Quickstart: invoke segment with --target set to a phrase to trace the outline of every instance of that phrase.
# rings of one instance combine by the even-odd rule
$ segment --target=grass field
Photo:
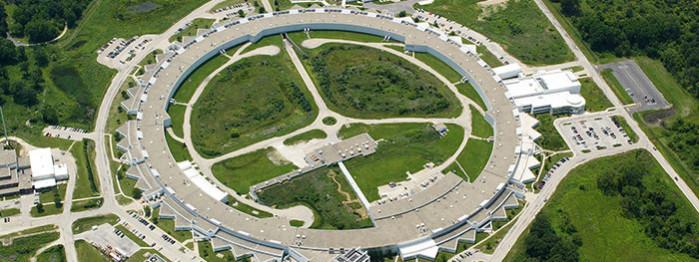
[[[420,7],[427,11],[436,13],[469,27],[489,37],[503,46],[505,50],[526,64],[534,65],[557,64],[573,60],[574,56],[555,29],[533,1],[508,1],[502,9],[492,5],[483,9],[478,6],[478,0],[437,0],[432,4]]]
[[[184,79],[182,83],[177,89],[173,97],[176,101],[184,103],[188,103],[198,87],[206,77],[229,60],[226,56],[218,55],[205,62],[197,68],[189,75]]]
[[[197,151],[205,157],[214,157],[275,136],[286,134],[311,123],[316,117],[318,110],[310,95],[287,54],[283,53],[275,56],[255,56],[244,59],[230,66],[214,77],[193,107],[191,124],[192,128],[192,139]],[[258,43],[281,36],[263,38]]]
[[[298,168],[280,157],[274,148],[267,148],[225,160],[217,163],[212,166],[212,172],[216,178],[222,183],[240,194],[248,194],[250,186],[263,182],[267,180],[284,174]],[[274,161],[269,158],[275,159]]]
[[[190,26],[180,32],[173,35],[169,38],[169,42],[182,41],[182,37],[187,36],[196,36],[198,29],[210,29],[212,24],[214,23],[215,19],[197,18],[190,22]]]
[[[323,123],[324,124],[330,126],[335,125],[333,124],[337,123],[337,119],[333,117],[325,117],[325,119],[324,117],[322,121]]]
[[[181,138],[184,138],[183,126],[184,122],[184,117],[187,106],[175,104],[171,104],[168,108],[167,112],[170,117],[171,123],[171,127],[175,135]]]
[[[307,51],[310,55],[302,60],[318,88],[320,93],[330,109],[347,116],[360,118],[413,117],[433,116],[438,117],[453,117],[458,116],[462,109],[453,93],[440,81],[434,75],[395,55],[373,48],[361,46],[341,44],[327,44],[320,47]]]
[[[591,78],[584,78],[580,79],[581,85],[580,93],[585,99],[586,104],[585,107],[586,111],[591,112],[596,112],[605,110],[613,106],[601,89],[597,86]]]
[[[175,228],[174,219],[162,219],[158,218],[160,210],[161,209],[157,208],[152,211],[152,215],[150,221],[164,231],[170,236],[180,242],[183,242],[189,239],[192,239],[192,231],[176,231]]]
[[[659,112],[653,111],[648,111],[641,114],[638,113],[634,114],[634,118],[639,124],[644,132],[672,166],[673,168],[687,184],[691,188],[694,193],[699,195],[699,173],[692,169],[692,161],[683,160],[683,158],[690,159],[690,157],[681,155],[682,153],[673,150],[670,146],[672,137],[681,135],[680,133],[673,131],[668,128],[671,123],[681,119],[686,122],[695,124],[699,124],[699,100],[694,98],[685,89],[680,86],[676,80],[665,68],[661,62],[647,57],[634,57],[635,61],[667,101],[672,104],[676,113],[670,117],[663,119],[664,127],[653,121],[652,115]]]
[[[487,141],[473,139],[469,139],[464,149],[457,157],[456,161],[461,164],[461,168],[455,163],[452,164],[443,171],[447,172],[451,171],[458,175],[467,181],[475,181],[485,167],[492,152],[493,144]],[[465,175],[463,171],[466,171]]]
[[[385,124],[375,125],[353,124],[348,128],[344,127],[339,131],[338,136],[344,139],[366,132],[375,140],[384,139],[384,141],[379,143],[376,153],[365,157],[357,157],[345,162],[345,164],[369,202],[380,199],[377,187],[392,182],[399,182],[407,179],[406,172],[414,173],[422,169],[425,164],[432,162],[438,165],[455,153],[464,138],[464,131],[462,127],[452,124],[446,124],[449,131],[447,135],[441,138],[431,125],[424,123],[407,123],[403,124]]]
[[[371,227],[372,223],[361,203],[357,208],[358,198],[337,167],[324,167],[310,172],[286,182],[269,187],[258,193],[260,201],[268,205],[278,208],[286,208],[299,205],[304,205],[315,211],[314,222],[310,228],[329,229],[353,229]]]
[[[72,225],[72,230],[73,234],[78,234],[90,230],[92,226],[98,225],[106,223],[113,225],[117,223],[118,216],[114,214],[106,214],[108,215],[103,215],[84,218],[81,218],[74,221]]]
[[[684,254],[675,253],[657,246],[655,241],[646,235],[643,224],[651,221],[640,222],[636,219],[630,218],[624,213],[621,197],[605,195],[597,186],[597,178],[599,174],[609,170],[615,170],[623,161],[636,161],[640,165],[644,165],[645,174],[642,180],[643,185],[650,190],[664,192],[666,199],[672,199],[677,208],[677,212],[688,221],[697,221],[699,217],[693,210],[690,204],[676,187],[671,179],[664,172],[647,151],[637,150],[617,155],[593,160],[571,171],[563,180],[540,213],[548,217],[557,234],[563,235],[563,224],[566,219],[575,228],[582,242],[582,246],[577,249],[581,261],[696,261]],[[523,261],[525,257],[524,239],[528,233],[528,228],[519,238],[504,261]],[[635,159],[634,154],[640,154],[640,158]]]
[[[73,199],[78,199],[82,198],[98,196],[100,195],[99,188],[99,179],[95,177],[93,172],[97,169],[94,164],[94,160],[96,155],[94,142],[91,140],[83,140],[83,141],[75,143],[70,151],[75,159],[77,168],[77,178],[73,195]],[[84,152],[86,148],[88,152]]]
[[[625,105],[633,103],[633,99],[629,95],[624,89],[612,73],[613,70],[610,68],[606,68],[608,69],[603,69],[600,73],[605,81],[611,88],[614,93],[621,102]]]
[[[57,186],[48,190],[46,190],[40,191],[39,196],[39,201],[44,204],[53,203],[54,203],[55,199],[55,196],[57,193],[62,202],[63,201],[65,200],[65,196],[67,188],[67,183],[60,183],[62,184],[57,184]]]
[[[292,145],[300,143],[309,141],[312,139],[322,139],[327,138],[327,134],[322,130],[318,129],[314,129],[286,139],[283,143],[286,145]]]
[[[487,110],[487,108],[485,102],[483,101],[481,97],[475,89],[470,83],[471,82],[464,82],[466,83],[461,83],[456,85],[458,91],[463,95],[467,97],[480,106],[483,110]]]
[[[477,111],[475,107],[469,104],[472,118],[472,131],[471,135],[483,138],[488,138],[493,136],[493,127],[487,122],[482,114],[478,111]]]
[[[186,149],[186,144],[180,142],[171,137],[169,133],[165,131],[166,141],[170,150],[171,155],[172,154],[175,161],[180,162],[187,160],[193,161],[192,160],[192,158],[187,148]]]
[[[141,60],[138,65],[142,67],[143,67],[150,64],[154,64],[158,61],[156,61],[156,56],[164,53],[163,50],[159,49],[157,49],[153,51]]]
[[[449,82],[454,83],[460,81],[462,77],[458,72],[442,61],[435,57],[427,53],[414,53],[414,57],[426,64],[433,69],[446,78]]]
[[[556,129],[553,123],[554,117],[549,114],[540,114],[535,116],[539,122],[539,123],[535,130],[541,134],[541,139],[535,142],[540,146],[545,149],[556,151],[567,150],[568,147],[564,140]]]
[[[89,243],[84,240],[78,240],[74,243],[77,254],[78,261],[85,261],[106,262],[112,261],[98,249]]]
[[[24,237],[14,239],[10,245],[0,248],[0,261],[29,261],[36,251],[47,244],[59,239],[60,233],[58,232],[48,232],[40,234]]]
[[[243,0],[225,0],[215,5],[209,12],[211,13],[215,10],[222,8],[236,5],[236,4],[244,2]]]
[[[65,253],[65,249],[63,245],[59,244],[58,245],[52,246],[46,249],[42,252],[36,256],[36,261],[39,262],[62,262],[67,261]]]
[[[492,68],[498,67],[504,65],[502,61],[496,56],[488,50],[486,46],[482,45],[478,46],[477,47],[477,52],[480,58],[487,64]]]

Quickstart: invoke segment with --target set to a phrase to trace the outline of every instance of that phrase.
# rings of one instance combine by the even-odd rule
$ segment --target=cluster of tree
[[[674,251],[687,254],[695,258],[699,258],[699,245],[697,241],[699,237],[699,229],[697,229],[696,221],[690,221],[677,212],[676,196],[659,188],[644,185],[644,177],[654,160],[647,154],[642,155],[643,151],[637,151],[632,157],[626,158],[613,170],[608,170],[598,175],[596,185],[605,195],[621,197],[621,204],[624,211],[624,215],[637,220],[645,227],[645,233],[655,241],[660,247]],[[657,184],[663,184],[658,180],[651,182]]]
[[[290,82],[290,84],[285,88],[290,94],[291,99],[297,103],[301,108],[302,110],[306,112],[310,112],[312,109],[311,104],[307,97],[306,96],[301,90],[294,82]]]
[[[665,131],[665,135],[669,138],[668,146],[679,155],[682,160],[689,165],[689,166],[695,173],[699,173],[699,134],[697,131],[699,127],[698,125],[689,121],[685,121],[683,118],[679,118],[671,124]]]
[[[695,97],[699,97],[699,17],[696,13],[699,3],[695,0],[679,0],[675,1],[651,0],[613,1],[591,0],[552,0],[552,2],[560,3],[561,13],[570,19],[572,23],[580,32],[583,38],[595,52],[609,52],[618,56],[645,55],[655,58],[659,58],[665,66]]]
[[[573,226],[565,215],[563,217],[564,220],[561,227],[561,235],[557,234],[546,213],[539,213],[531,225],[530,232],[526,236],[524,240],[525,252],[527,256],[527,260],[536,261],[579,261],[578,247],[582,245],[581,239],[577,233],[577,229]]]
[[[90,187],[92,191],[92,192],[99,193],[99,191],[96,185],[95,180],[94,174],[92,169],[92,165],[90,157],[90,152],[95,149],[94,148],[94,144],[90,140],[84,139],[82,140],[83,144],[83,150],[84,156],[88,179],[90,183]]]
[[[14,103],[27,107],[32,107],[38,103],[38,95],[44,90],[45,86],[42,70],[48,63],[49,59],[44,47],[34,47],[31,53],[32,55],[33,63],[31,63],[25,51],[25,47],[15,47],[13,43],[9,40],[4,38],[0,38],[0,89],[5,97],[0,97],[0,105],[7,103],[6,98],[11,98]],[[17,64],[22,77],[18,80],[11,81],[7,70],[7,66],[12,66]],[[51,108],[47,108],[41,112],[46,114],[45,120],[53,124],[57,123],[57,117]]]
[[[356,55],[356,49],[367,49],[359,46],[333,46],[309,58],[314,72],[317,76],[320,89],[328,99],[330,103],[360,111],[398,115],[417,114],[432,114],[445,111],[451,106],[449,102],[439,91],[435,83],[426,81],[423,76],[419,75],[415,67],[399,58],[391,56],[377,50],[367,50],[361,54],[371,56],[368,61],[360,60],[336,62],[332,61],[327,56],[339,57]]]
[[[12,14],[14,23],[10,24],[8,29],[13,36],[21,37],[27,36],[30,42],[43,42],[51,40],[58,36],[64,25],[70,28],[75,27],[77,22],[82,16],[83,11],[89,3],[89,0],[64,0],[60,1],[46,0],[14,0],[17,7]]]

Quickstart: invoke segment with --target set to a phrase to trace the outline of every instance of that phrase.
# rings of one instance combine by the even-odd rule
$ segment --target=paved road
[[[612,73],[624,89],[632,91],[630,92],[631,97],[636,104],[641,106],[629,108],[630,112],[636,112],[669,107],[670,105],[645,74],[635,61],[631,60],[630,60],[602,65],[598,67],[599,71],[609,68],[613,69]],[[648,102],[644,99],[655,99],[655,103]]]

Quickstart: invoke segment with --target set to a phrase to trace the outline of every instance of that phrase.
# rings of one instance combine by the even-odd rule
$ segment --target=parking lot
[[[603,65],[598,68],[600,70],[611,68],[613,76],[618,80],[621,85],[639,107],[631,108],[629,111],[636,112],[667,107],[669,104],[637,64],[632,60],[625,61]]]
[[[140,249],[140,246],[122,234],[119,234],[116,232],[114,227],[108,224],[102,224],[94,230],[88,231],[79,236],[84,239],[88,242],[93,242],[100,245],[104,247],[111,247],[117,250],[127,256],[130,257]]]
[[[57,126],[47,126],[42,132],[45,136],[57,138],[67,139],[77,141],[82,141],[82,139],[87,137],[88,133],[87,131],[82,129],[69,127]]]
[[[612,116],[596,116],[572,119],[563,122],[559,125],[561,134],[573,151],[587,153],[610,148],[623,146],[633,144],[621,126],[616,124],[612,119]]]

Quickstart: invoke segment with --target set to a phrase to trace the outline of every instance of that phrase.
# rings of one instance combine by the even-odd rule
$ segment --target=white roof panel
[[[54,178],[54,170],[53,159],[50,148],[40,148],[29,152],[30,162],[32,174],[32,178],[36,181],[46,178]]]

